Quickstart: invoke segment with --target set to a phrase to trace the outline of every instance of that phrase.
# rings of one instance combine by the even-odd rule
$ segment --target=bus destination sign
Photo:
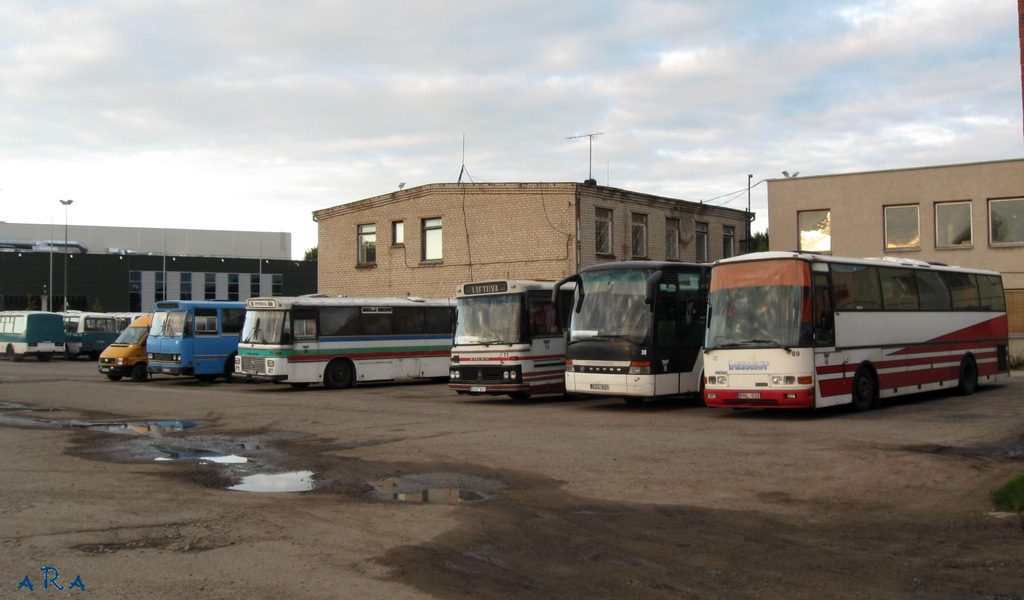
[[[503,281],[498,282],[476,283],[465,284],[464,289],[464,295],[474,295],[500,293],[508,291],[508,287],[507,282]]]

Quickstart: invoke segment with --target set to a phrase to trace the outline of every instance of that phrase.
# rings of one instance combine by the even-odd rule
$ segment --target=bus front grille
[[[264,357],[249,356],[243,355],[241,357],[241,367],[243,372],[255,372],[260,373],[265,372],[266,366],[266,362]]]

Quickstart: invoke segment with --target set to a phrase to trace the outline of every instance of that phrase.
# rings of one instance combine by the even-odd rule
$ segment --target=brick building
[[[318,291],[330,295],[452,297],[459,283],[495,279],[560,279],[590,265],[610,261],[640,259],[709,262],[745,251],[745,211],[667,198],[585,183],[478,183],[469,184],[428,184],[313,212],[318,225]]]

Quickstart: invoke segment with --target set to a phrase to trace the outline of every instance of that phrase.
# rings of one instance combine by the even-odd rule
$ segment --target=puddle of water
[[[73,423],[64,426],[66,427],[90,429],[118,433],[149,433],[160,434],[168,432],[180,431],[196,427],[197,423],[178,421],[140,421],[142,422],[102,423]]]
[[[157,457],[154,461],[166,461],[197,460],[205,462],[210,462],[222,464],[241,464],[249,462],[246,457],[193,448],[180,448],[158,447],[155,449],[168,455],[167,456]]]
[[[387,499],[405,502],[416,502],[432,504],[456,504],[481,500],[486,497],[470,490],[450,489],[436,488],[438,489],[428,489],[415,493],[392,493],[386,495]]]
[[[260,474],[250,475],[242,478],[242,482],[228,488],[229,490],[270,493],[281,492],[303,492],[312,490],[314,486],[312,470],[273,474]]]
[[[386,479],[373,484],[379,491],[378,497],[388,500],[433,504],[444,504],[449,505],[484,500],[486,496],[473,490],[451,487],[420,488],[414,487],[415,483],[410,481],[394,479]]]

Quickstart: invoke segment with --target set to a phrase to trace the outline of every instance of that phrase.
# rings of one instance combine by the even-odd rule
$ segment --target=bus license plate
[[[110,367],[105,366],[101,366],[98,370],[102,373],[106,373],[110,371]]]
[[[737,393],[737,399],[760,399],[761,397],[760,392],[748,392],[744,393]]]
[[[485,393],[488,389],[484,386],[471,386],[469,391],[472,393]]]
[[[590,384],[590,389],[595,390],[600,390],[607,391],[611,388],[609,388],[609,384]]]

